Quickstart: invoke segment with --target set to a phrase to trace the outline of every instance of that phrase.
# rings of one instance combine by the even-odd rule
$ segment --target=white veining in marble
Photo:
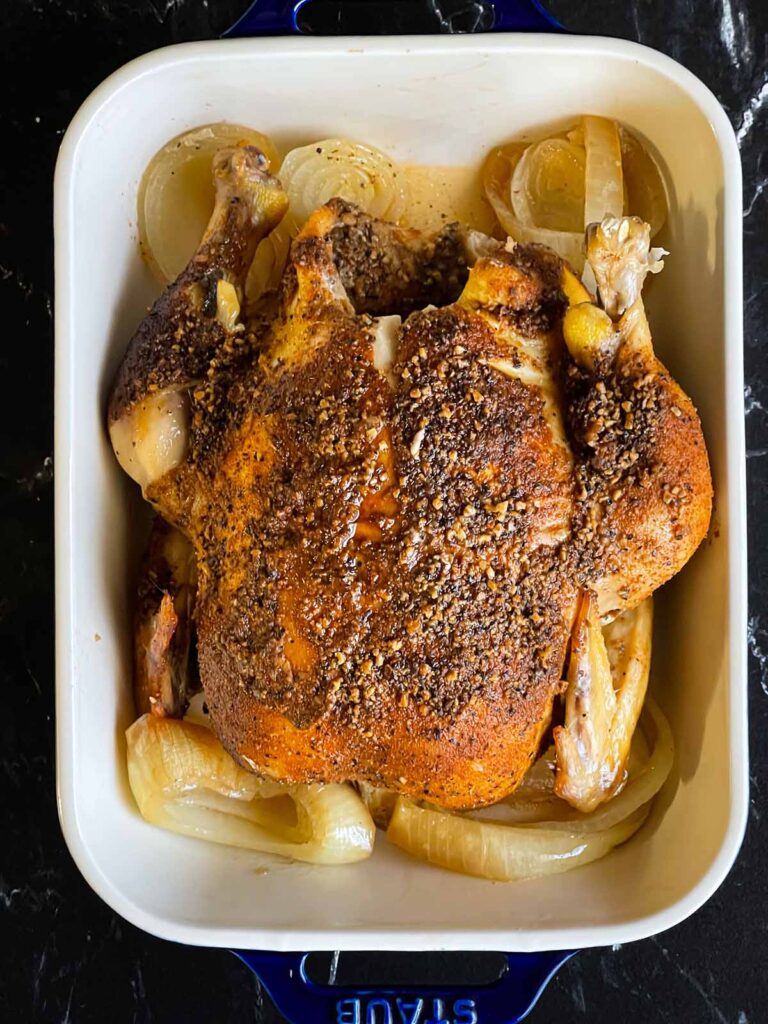
[[[749,617],[747,632],[747,637],[749,653],[757,663],[759,671],[758,679],[763,692],[768,698],[768,632],[761,624],[757,614]]]
[[[665,960],[671,964],[679,975],[685,979],[700,996],[711,1012],[714,1019],[723,1024],[731,1024],[714,999],[713,995],[705,988],[700,980],[690,971],[679,962],[667,948],[663,946],[657,938],[652,938],[651,942],[658,948]],[[691,1016],[691,1020],[696,1019]]]
[[[768,72],[766,72],[761,85],[751,97],[742,112],[740,123],[736,131],[736,137],[740,147],[744,142],[752,130],[757,116],[768,102]]]
[[[735,18],[732,0],[721,0],[720,37],[731,60],[737,69],[741,69],[745,64],[750,64],[752,57],[752,45],[746,11],[738,9]]]
[[[755,412],[766,413],[766,408],[762,403],[753,393],[753,389],[751,385],[746,385],[744,389],[744,408],[745,416],[749,416]]]

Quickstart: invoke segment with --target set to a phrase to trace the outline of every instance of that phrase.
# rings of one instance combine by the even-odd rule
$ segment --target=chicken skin
[[[207,235],[187,269],[156,303],[134,337],[115,381],[108,412],[110,433],[119,460],[163,518],[180,530],[194,546],[197,582],[195,614],[200,674],[213,729],[232,756],[257,773],[282,781],[363,781],[453,808],[477,807],[501,799],[515,788],[536,756],[563,684],[565,656],[582,591],[594,592],[606,617],[636,604],[685,564],[707,530],[711,497],[706,451],[694,407],[654,358],[644,316],[611,325],[616,342],[588,358],[564,329],[570,309],[590,299],[561,260],[546,248],[483,241],[453,225],[431,238],[374,220],[339,199],[313,213],[294,243],[274,309],[244,325],[239,317],[244,277],[256,245],[282,217],[286,200],[257,150],[245,147],[221,152],[216,159],[217,204]]]

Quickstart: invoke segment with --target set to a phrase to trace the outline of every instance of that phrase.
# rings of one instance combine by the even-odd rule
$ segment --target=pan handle
[[[231,28],[224,33],[224,38],[248,37],[255,36],[300,34],[301,30],[298,24],[299,11],[310,4],[313,0],[255,0]],[[565,31],[556,19],[548,13],[538,0],[488,0],[494,16],[492,31],[515,32],[560,32]]]
[[[531,1011],[547,984],[557,971],[575,953],[567,951],[520,954],[507,954],[507,966],[499,980],[483,987],[435,986],[413,987],[407,989],[339,987],[314,983],[307,975],[306,964],[309,954],[234,950],[235,954],[252,970],[269,994],[278,1010],[290,1024],[517,1024]]]

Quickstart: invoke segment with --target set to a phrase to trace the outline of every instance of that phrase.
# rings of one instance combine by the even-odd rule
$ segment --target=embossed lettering
[[[472,999],[458,999],[454,1004],[453,1010],[454,1020],[454,1024],[477,1024],[478,1018],[475,1001]]]
[[[337,1002],[336,1007],[337,1011],[336,1024],[361,1024],[361,1008],[359,999],[345,999]]]
[[[401,1018],[402,1024],[419,1024],[421,1015],[424,1005],[424,999],[418,998],[413,1002],[407,1002],[399,998],[397,998],[396,1003]]]
[[[371,999],[367,1005],[366,1024],[394,1024],[391,1007],[387,999]],[[377,1014],[378,1009],[382,1009],[382,1015]]]
[[[432,999],[432,1017],[424,1022],[424,1024],[453,1024],[450,1020],[446,1018],[443,1000],[439,998]]]

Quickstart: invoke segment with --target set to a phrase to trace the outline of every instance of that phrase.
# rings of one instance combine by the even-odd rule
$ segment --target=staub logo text
[[[362,997],[340,999],[336,1005],[335,1024],[478,1024],[479,1020],[474,999],[462,998],[455,999],[410,997],[395,997],[377,996],[368,998]]]

